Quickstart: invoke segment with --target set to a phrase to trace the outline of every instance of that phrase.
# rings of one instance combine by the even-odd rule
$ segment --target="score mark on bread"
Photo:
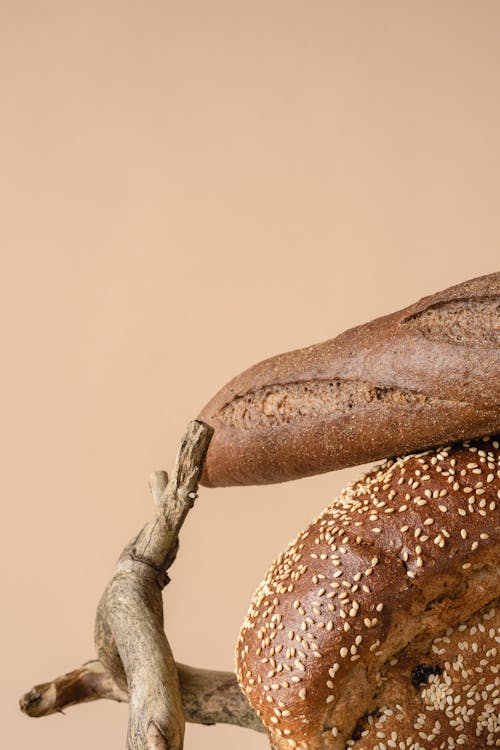
[[[252,429],[256,427],[270,427],[281,424],[289,424],[298,420],[310,418],[324,418],[330,415],[342,413],[346,414],[373,405],[378,407],[385,404],[396,405],[432,406],[437,400],[423,393],[392,387],[377,386],[370,382],[349,380],[316,380],[312,381],[287,383],[282,385],[267,385],[259,389],[238,396],[222,407],[218,414],[220,421],[231,428]]]
[[[465,299],[431,305],[426,309],[406,319],[402,324],[407,328],[420,331],[428,339],[465,346],[484,347],[491,345],[500,346],[500,297],[494,296],[489,298],[469,300]]]

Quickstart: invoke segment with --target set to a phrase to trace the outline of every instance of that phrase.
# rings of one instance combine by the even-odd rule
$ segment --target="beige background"
[[[106,702],[71,709],[68,714],[35,721],[18,714],[17,697],[32,685],[91,659],[94,608],[117,553],[152,510],[146,482],[152,468],[171,467],[184,425],[231,376],[264,357],[329,338],[348,327],[409,304],[427,293],[496,269],[499,257],[500,3],[477,0],[370,2],[247,0],[113,2],[109,0],[0,0],[0,209],[2,362],[2,673],[1,684],[2,747],[45,750],[123,747],[127,708]],[[234,642],[251,595],[271,559],[359,470],[352,470],[265,488],[203,490],[182,534],[181,549],[166,596],[168,632],[177,660],[205,667],[231,668]],[[266,739],[241,729],[187,727],[186,750],[265,750]]]

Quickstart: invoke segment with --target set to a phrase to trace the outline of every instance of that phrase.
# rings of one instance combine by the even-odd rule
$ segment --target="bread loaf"
[[[331,340],[264,360],[232,379],[203,409],[198,418],[212,425],[215,431],[207,455],[201,482],[208,487],[280,482],[468,438],[500,431],[500,272],[473,279],[423,299],[412,306],[347,331]]]
[[[357,750],[424,750],[481,749],[500,746],[500,610],[499,541],[500,454],[498,438],[484,438],[386,461],[352,484],[301,533],[274,562],[254,595],[236,646],[236,672],[241,688],[267,728],[273,750],[343,750],[347,747]]]

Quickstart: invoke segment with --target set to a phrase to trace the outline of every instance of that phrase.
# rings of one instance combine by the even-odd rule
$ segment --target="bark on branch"
[[[208,725],[224,723],[252,729],[259,732],[265,732],[264,726],[250,706],[245,696],[238,686],[234,673],[230,672],[196,669],[186,665],[177,663],[184,717],[187,722]],[[99,660],[84,663],[80,668],[59,677],[50,682],[35,686],[20,700],[21,710],[31,717],[40,717],[63,711],[73,705],[100,699],[108,699],[120,702],[128,702],[128,692],[118,687]]]
[[[179,547],[178,533],[195,500],[203,463],[213,431],[210,426],[196,420],[189,424],[182,441],[170,481],[165,471],[155,472],[150,479],[150,486],[156,502],[154,516],[124,549],[98,605],[95,630],[95,640],[99,661],[89,662],[77,670],[35,687],[21,699],[21,709],[31,716],[43,716],[74,704],[102,698],[129,702],[129,721],[126,750],[182,750],[185,720],[208,724],[219,722],[236,724],[260,731],[265,730],[241,692],[232,673],[196,669],[175,663],[163,626],[163,605],[161,593],[169,580],[167,571],[175,559]]]

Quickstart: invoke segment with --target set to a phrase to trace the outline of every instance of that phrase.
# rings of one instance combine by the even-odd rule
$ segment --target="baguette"
[[[208,487],[275,483],[291,480],[451,442],[500,432],[500,271],[486,276],[475,278],[427,297],[402,310],[351,329],[330,340],[263,360],[232,379],[208,403],[197,417],[214,428],[200,483]]]

